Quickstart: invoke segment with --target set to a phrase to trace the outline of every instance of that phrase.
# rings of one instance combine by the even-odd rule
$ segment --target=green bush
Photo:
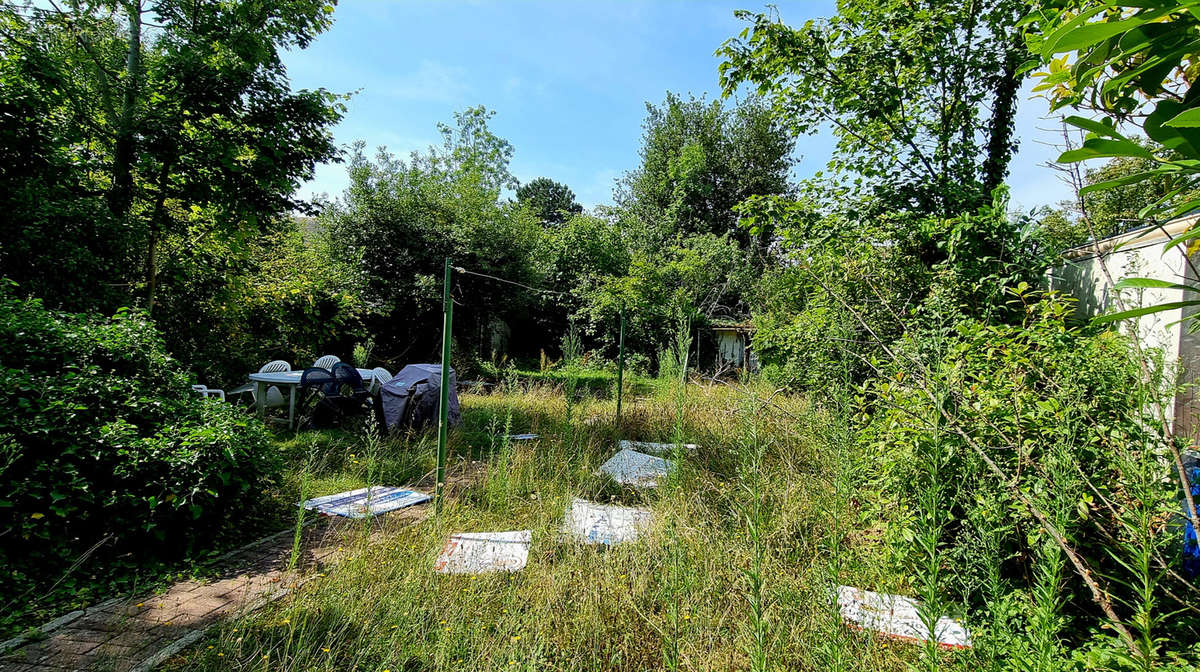
[[[1183,589],[1169,583],[1166,570],[1179,559],[1165,524],[1178,508],[1178,488],[1174,487],[1152,402],[1162,403],[1170,390],[1144,380],[1129,339],[1112,331],[1090,332],[1071,325],[1072,301],[1021,290],[1007,308],[1025,317],[1016,325],[966,319],[940,331],[912,330],[897,345],[902,363],[864,387],[862,402],[870,420],[861,435],[875,475],[861,489],[877,497],[872,517],[882,518],[890,549],[919,587],[922,577],[935,576],[943,597],[973,609],[973,621],[987,626],[988,646],[1003,646],[1010,633],[1044,645],[1036,654],[1063,664],[1059,642],[1106,626],[1089,592],[1041,521],[1048,521],[1101,580],[1139,638],[1169,637],[1172,628],[1157,619],[1156,605],[1169,601],[1168,592]]]
[[[72,562],[97,545],[88,562],[91,569],[132,550],[140,560],[170,557],[193,548],[202,549],[278,471],[278,459],[269,449],[265,428],[226,403],[201,398],[189,389],[190,379],[165,352],[159,333],[142,314],[123,310],[111,318],[50,312],[37,300],[16,298],[11,287],[0,284],[0,403],[7,411],[0,416],[0,562],[0,593],[14,596],[59,578]]]

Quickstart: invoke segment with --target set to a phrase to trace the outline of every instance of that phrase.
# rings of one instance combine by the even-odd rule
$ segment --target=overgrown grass
[[[627,400],[624,438],[669,441],[681,437],[700,446],[697,454],[682,454],[679,475],[658,492],[624,490],[594,473],[614,451],[613,401],[575,400],[567,427],[567,399],[551,388],[463,397],[464,426],[451,434],[452,466],[461,470],[473,460],[486,461],[481,475],[449,501],[441,515],[393,532],[342,562],[323,580],[261,612],[223,625],[207,644],[173,663],[175,669],[316,670],[534,669],[589,670],[664,669],[826,669],[831,619],[831,567],[846,567],[842,580],[872,587],[894,583],[873,548],[875,537],[847,532],[835,543],[839,561],[829,561],[831,527],[830,516],[848,496],[836,488],[837,461],[825,448],[829,428],[840,420],[800,398],[771,397],[768,389],[689,385],[682,399],[669,391]],[[451,532],[532,529],[533,541],[528,567],[519,573],[445,577],[431,572],[434,559]],[[590,547],[568,540],[560,531],[564,512],[572,497],[650,507],[656,519],[651,531],[635,542],[611,548]],[[321,495],[367,483],[358,445],[350,437],[312,434],[283,445],[292,456],[316,454],[306,477],[298,467],[291,481]],[[864,633],[839,631],[842,670],[900,670],[919,659],[915,648],[885,644]],[[378,447],[376,483],[411,483],[432,468],[432,446],[426,438],[411,437],[387,441]],[[494,438],[510,431],[541,433],[539,441],[510,443]]]

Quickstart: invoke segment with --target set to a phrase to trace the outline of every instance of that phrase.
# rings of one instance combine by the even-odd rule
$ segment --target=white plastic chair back
[[[267,389],[264,407],[269,408],[279,408],[287,405],[287,402],[284,398],[280,389],[276,386],[271,386]]]
[[[259,371],[261,373],[284,372],[291,371],[291,366],[289,362],[282,360],[274,360],[262,366]]]
[[[391,380],[394,376],[388,370],[382,367],[377,367],[372,370],[373,375],[373,379],[370,391],[373,393],[382,388],[382,386]]]
[[[341,361],[336,355],[326,355],[319,358],[314,362],[313,366],[326,369],[331,369],[333,365]]]

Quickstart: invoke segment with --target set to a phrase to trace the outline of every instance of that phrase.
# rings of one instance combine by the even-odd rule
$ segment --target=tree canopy
[[[570,188],[547,177],[539,177],[517,188],[516,193],[517,202],[522,205],[528,205],[536,216],[543,222],[555,226],[563,224],[570,216],[580,214],[584,208],[575,201],[575,195]]]
[[[988,0],[967,3],[939,0],[915,6],[907,0],[840,0],[837,15],[795,27],[784,24],[775,13],[736,12],[751,25],[721,46],[720,80],[727,96],[746,84],[768,101],[777,119],[796,134],[810,134],[829,127],[839,141],[829,167],[836,178],[853,180],[874,191],[883,209],[947,216],[990,203],[992,191],[1003,182],[1015,144],[1012,134],[1019,80],[1017,72],[1025,53],[1016,25],[1026,5],[1020,0]]]

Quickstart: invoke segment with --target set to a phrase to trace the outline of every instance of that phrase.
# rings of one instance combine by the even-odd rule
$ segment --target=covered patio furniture
[[[438,416],[442,381],[440,364],[413,364],[405,367],[380,389],[380,405],[384,422],[388,431],[406,428],[421,429],[432,424],[436,427]],[[457,425],[461,419],[456,387],[456,374],[451,368],[448,381],[449,393],[448,421],[451,426]]]

